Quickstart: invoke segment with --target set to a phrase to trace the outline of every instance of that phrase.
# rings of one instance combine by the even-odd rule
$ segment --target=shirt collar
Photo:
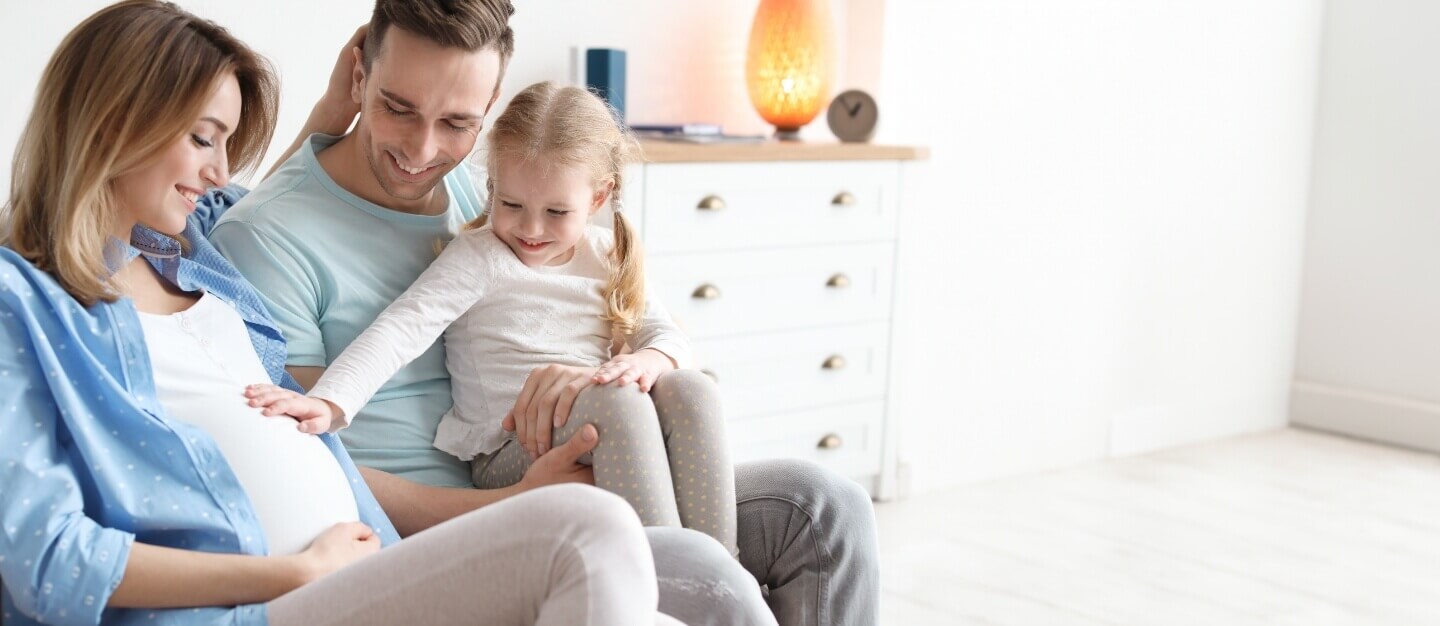
[[[113,236],[107,236],[105,244],[104,257],[108,272],[113,275],[136,257],[142,255],[151,260],[173,259],[182,255],[183,249],[178,240],[143,226],[138,225],[132,228],[130,242],[126,243]]]

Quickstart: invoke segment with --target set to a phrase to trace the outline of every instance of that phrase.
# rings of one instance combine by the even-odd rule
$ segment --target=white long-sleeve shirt
[[[613,245],[613,232],[593,225],[587,227],[569,262],[558,266],[528,267],[488,228],[466,231],[453,239],[433,264],[330,364],[309,395],[334,402],[345,414],[337,428],[342,428],[395,372],[428,349],[443,331],[454,406],[440,421],[434,446],[465,460],[499,449],[506,437],[500,425],[533,368],[550,364],[596,367],[611,358],[614,341],[612,325],[600,318],[606,310],[603,290],[609,275],[609,252]],[[648,289],[644,312],[638,331],[625,339],[636,350],[651,348],[663,352],[683,368],[691,361],[689,343]]]

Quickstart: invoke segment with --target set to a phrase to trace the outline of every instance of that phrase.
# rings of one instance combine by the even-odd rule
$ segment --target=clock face
[[[829,126],[834,134],[844,142],[864,142],[872,139],[878,120],[878,111],[874,99],[867,93],[857,90],[848,90],[837,95],[830,105],[827,116]]]

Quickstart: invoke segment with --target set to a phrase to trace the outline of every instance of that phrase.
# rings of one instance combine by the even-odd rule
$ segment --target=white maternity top
[[[294,554],[304,550],[322,532],[336,523],[360,519],[352,490],[333,454],[319,438],[299,432],[293,419],[283,416],[266,418],[243,397],[244,386],[271,380],[255,352],[242,318],[231,306],[208,292],[188,310],[170,315],[139,314],[152,363],[157,396],[170,417],[199,427],[214,439],[254,506],[272,555]]]

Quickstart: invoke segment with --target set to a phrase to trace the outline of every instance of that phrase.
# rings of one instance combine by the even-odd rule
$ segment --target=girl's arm
[[[307,395],[333,403],[341,413],[330,428],[331,432],[348,425],[348,421],[397,371],[429,349],[448,326],[478,301],[488,285],[483,240],[488,235],[486,231],[466,231],[452,241],[430,267],[327,367],[324,374]]]
[[[621,385],[636,382],[641,390],[647,392],[659,376],[668,371],[690,367],[692,362],[691,350],[689,340],[674,322],[660,303],[648,295],[654,291],[647,287],[646,305],[637,332],[626,337],[627,344],[633,348],[633,353],[616,355],[598,369],[592,381],[597,384],[606,384],[616,380]]]
[[[378,550],[381,542],[369,527],[358,523],[336,524],[325,532],[305,551],[296,555],[273,557],[202,552],[133,543],[121,582],[109,599],[108,606],[118,608],[183,608],[209,606],[232,606],[267,602]]]
[[[661,352],[671,360],[673,369],[683,369],[692,367],[693,360],[689,339],[674,321],[660,302],[653,295],[655,290],[647,285],[645,306],[637,332],[627,338],[627,343],[638,353],[647,349]]]

